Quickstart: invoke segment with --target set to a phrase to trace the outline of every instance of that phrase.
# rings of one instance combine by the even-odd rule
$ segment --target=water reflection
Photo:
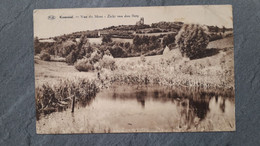
[[[37,122],[37,129],[56,132],[56,130],[61,129],[66,133],[76,132],[102,132],[106,131],[113,132],[149,132],[192,131],[219,131],[224,130],[226,131],[235,129],[235,108],[234,95],[233,91],[213,90],[206,90],[195,88],[170,88],[158,86],[139,86],[119,85],[115,84],[106,89],[96,94],[94,98],[88,98],[85,100],[78,100],[76,103],[76,108],[73,114],[68,110],[51,114],[48,118],[43,118]],[[87,97],[92,97],[92,95],[88,95]],[[79,103],[83,101],[85,103]]]
[[[119,85],[115,85],[108,89],[101,92],[106,94],[99,93],[97,98],[103,98],[117,100],[121,100],[127,102],[130,100],[136,100],[143,109],[145,109],[146,101],[152,102],[155,104],[158,102],[162,103],[166,103],[170,102],[172,105],[177,107],[178,112],[181,116],[181,125],[191,125],[194,121],[196,119],[200,121],[204,119],[210,111],[210,104],[209,104],[211,100],[215,100],[215,103],[221,111],[223,113],[225,113],[226,103],[225,105],[226,99],[233,100],[234,96],[233,91],[213,90],[208,90],[196,88],[170,88],[158,86],[137,86]]]

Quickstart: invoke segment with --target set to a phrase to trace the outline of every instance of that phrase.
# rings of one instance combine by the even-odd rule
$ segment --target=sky
[[[202,6],[196,5],[193,6],[174,6],[152,7],[138,7],[104,8],[84,8],[62,9],[38,9],[34,10],[34,37],[45,38],[57,36],[74,32],[98,29],[101,29],[105,27],[123,25],[135,25],[137,21],[139,21],[142,16],[145,24],[150,24],[162,21],[171,22],[177,21],[181,21],[185,23],[192,23],[204,25],[212,25],[222,27],[233,28],[232,5],[206,5]],[[73,18],[63,18],[68,16],[73,16]],[[94,15],[103,16],[103,18],[98,17],[98,18]],[[124,18],[116,17],[120,15]],[[126,15],[131,17],[123,17]],[[116,16],[114,17],[108,17],[110,16]],[[88,16],[93,16],[92,18]]]

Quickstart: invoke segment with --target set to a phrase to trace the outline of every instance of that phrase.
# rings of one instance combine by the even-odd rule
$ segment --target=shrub
[[[74,44],[71,40],[71,42],[64,44],[66,43],[62,44],[62,48],[61,46],[59,50],[61,57],[65,57],[69,55],[74,49],[75,51],[77,47],[76,44]]]
[[[140,45],[141,43],[139,35],[136,35],[133,39],[133,44],[136,46]]]
[[[174,33],[170,34],[167,34],[167,35],[163,37],[163,41],[162,44],[163,42],[163,47],[168,46],[166,45],[173,44],[175,42],[175,38],[176,34]]]
[[[155,28],[150,30],[146,33],[158,33],[163,31],[157,28]]]
[[[51,47],[46,48],[47,53],[51,55],[55,55],[55,50],[53,46]]]
[[[102,59],[100,60],[99,65],[103,68],[112,69],[110,70],[115,70],[116,68],[115,61],[113,57],[112,56],[104,55]]]
[[[101,54],[97,51],[96,51],[92,53],[90,57],[90,63],[93,64],[97,62],[102,58],[102,54]]]
[[[105,50],[107,51],[104,51],[104,55],[112,56],[112,55],[109,50]]]
[[[50,61],[51,57],[48,53],[44,52],[40,54],[40,56],[41,60],[48,61]]]
[[[199,56],[200,53],[204,50],[205,50],[209,42],[209,38],[204,29],[202,26],[194,24],[185,24],[181,29],[175,38],[175,42],[179,48],[183,56],[186,56],[192,59]]]
[[[220,34],[214,33],[216,34],[211,34],[209,37],[209,41],[213,41],[221,39],[223,39],[223,36]]]
[[[104,35],[102,39],[102,43],[107,43],[112,42],[111,36],[109,35]]]
[[[115,44],[112,48],[109,49],[111,50],[109,50],[113,57],[117,58],[118,57],[126,57],[127,55],[126,51],[121,47],[119,45]]]
[[[125,42],[124,45],[125,48],[129,48],[130,47],[130,43],[129,42]]]
[[[40,54],[41,50],[42,50],[40,44],[38,37],[34,38],[34,54]]]
[[[70,53],[66,58],[66,63],[70,65],[74,64],[75,63],[77,59],[77,55],[75,51],[74,50],[71,52]]]
[[[77,70],[79,71],[83,71],[87,72],[93,70],[94,70],[94,66],[90,63],[89,59],[85,58],[81,59],[77,60],[77,61],[74,65]]]

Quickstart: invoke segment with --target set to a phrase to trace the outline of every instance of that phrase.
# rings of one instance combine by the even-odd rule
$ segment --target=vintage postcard
[[[34,57],[35,77],[36,123],[37,134],[97,133],[156,132],[191,132],[214,131],[235,131],[234,58],[232,5],[202,5],[200,6],[179,6],[145,7],[97,8],[55,9],[40,9],[34,10]]]

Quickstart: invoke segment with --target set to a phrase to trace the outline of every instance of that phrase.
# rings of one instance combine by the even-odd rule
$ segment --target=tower
[[[143,25],[144,23],[144,17],[141,17],[140,21],[140,25]]]
[[[136,25],[144,25],[144,18],[142,16],[139,21],[136,22]]]

